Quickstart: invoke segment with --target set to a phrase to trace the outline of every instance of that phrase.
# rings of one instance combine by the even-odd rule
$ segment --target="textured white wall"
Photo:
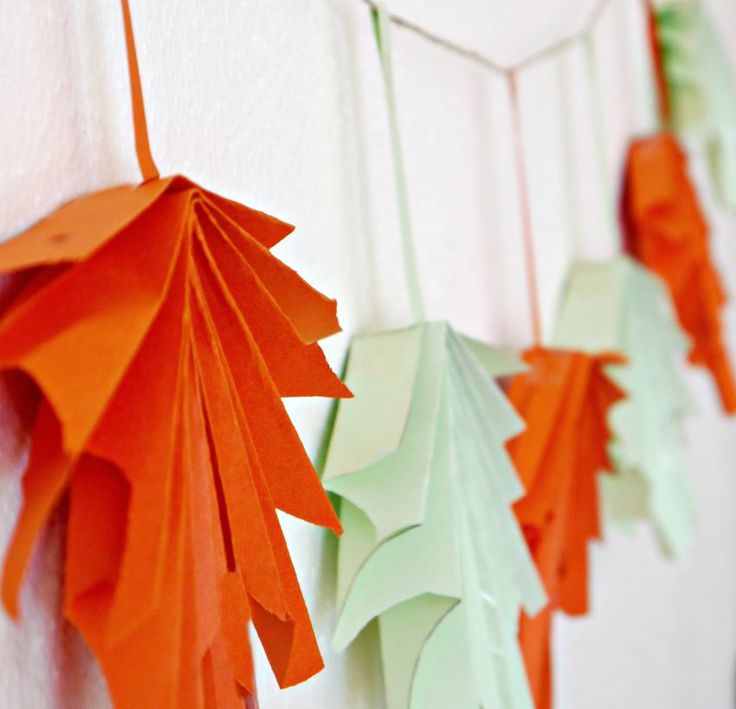
[[[384,105],[367,12],[360,0],[179,0],[163,4],[132,0],[154,154],[163,173],[182,172],[206,186],[296,224],[298,230],[277,252],[317,287],[338,299],[346,333],[407,323]],[[559,622],[557,695],[559,709],[675,709],[732,707],[736,654],[736,479],[733,468],[736,426],[720,418],[704,376],[691,373],[701,412],[688,425],[689,452],[701,510],[697,543],[688,558],[677,565],[660,559],[646,528],[629,538],[612,529],[594,555],[594,611],[588,619]],[[524,345],[529,335],[505,81],[397,28],[394,34],[397,90],[422,280],[430,318],[448,318],[459,329],[499,344]],[[108,185],[138,179],[132,142],[118,1],[0,0],[0,234],[10,236],[65,200]],[[561,280],[573,255],[601,256],[610,253],[581,50],[574,47],[563,57],[526,71],[521,86],[544,319],[549,328]],[[58,524],[37,554],[23,600],[24,619],[17,627],[0,615],[0,708],[106,707],[104,685],[81,643],[57,618]],[[336,658],[328,650],[332,619],[331,563],[334,545],[320,532],[286,519],[289,540],[327,660],[327,670],[303,686],[279,693],[261,657],[258,675],[262,708],[380,708],[382,692],[374,638],[369,631],[348,654]],[[504,61],[513,61],[577,28],[593,0],[392,0],[391,9],[436,32]],[[638,0],[614,0],[595,32],[605,110],[607,169],[615,185],[628,136],[654,125]],[[18,508],[19,455],[10,419],[0,445],[0,548],[4,546]],[[715,242],[731,293],[736,293],[736,220],[718,212],[702,179],[715,229]],[[316,451],[329,405],[321,401],[299,401],[289,407],[311,451]],[[709,0],[732,46],[736,51],[736,8],[730,0]],[[335,367],[341,367],[348,335],[340,335],[325,344]],[[572,126],[569,170],[563,159],[564,125]],[[736,335],[734,308],[728,310],[732,336]],[[572,239],[573,216],[582,238]],[[561,66],[571,79],[563,91]]]

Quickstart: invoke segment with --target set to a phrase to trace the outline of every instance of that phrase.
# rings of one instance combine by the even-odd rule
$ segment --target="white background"
[[[333,364],[340,368],[350,333],[407,324],[385,111],[367,9],[359,0],[180,0],[165,2],[131,0],[155,157],[163,174],[180,171],[207,187],[296,224],[297,232],[276,251],[319,289],[337,298],[345,332],[325,344]],[[688,451],[697,490],[701,522],[692,552],[678,564],[662,560],[646,527],[629,537],[613,529],[593,554],[593,611],[587,619],[558,622],[556,704],[561,709],[725,709],[733,706],[736,669],[736,470],[736,425],[721,418],[705,375],[690,374],[700,413],[687,424]],[[529,335],[506,81],[398,28],[394,33],[397,92],[422,280],[430,319],[448,318],[456,328],[496,344],[524,346]],[[64,201],[91,190],[138,178],[132,143],[120,13],[117,0],[0,0],[0,234],[9,237]],[[564,273],[574,256],[603,257],[612,252],[609,213],[628,137],[654,127],[640,0],[612,0],[595,33],[607,152],[605,167],[597,160],[581,46],[523,73],[521,89],[544,322],[549,330]],[[23,619],[17,626],[0,616],[0,708],[105,707],[104,684],[79,640],[58,618],[58,520],[35,558],[23,599]],[[371,631],[347,655],[334,657],[328,648],[331,628],[330,542],[320,530],[287,519],[289,541],[325,655],[327,670],[303,686],[280,693],[262,661],[258,673],[261,707],[381,708],[381,680]],[[505,62],[516,60],[581,27],[592,0],[393,0],[390,9],[433,31]],[[695,166],[714,230],[714,245],[730,291],[736,292],[736,221],[719,212],[697,162]],[[5,545],[19,505],[17,445],[5,434],[0,447],[0,547]],[[328,403],[310,400],[289,406],[311,452],[317,450]],[[736,57],[736,7],[731,0],[709,0],[725,38]],[[608,172],[609,195],[601,189],[601,167]],[[736,322],[731,308],[727,313],[733,345]],[[0,423],[7,432],[13,418],[4,410]]]

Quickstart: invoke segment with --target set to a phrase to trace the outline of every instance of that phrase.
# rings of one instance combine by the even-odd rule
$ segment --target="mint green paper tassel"
[[[370,621],[378,620],[388,709],[476,709],[480,706],[513,709],[533,709],[517,636],[520,608],[532,614],[544,605],[544,592],[511,506],[524,492],[505,449],[506,441],[520,432],[523,425],[492,378],[524,369],[518,359],[459,336],[446,323],[428,323],[397,331],[357,337],[352,344],[345,381],[356,397],[339,403],[323,477],[325,488],[341,496],[340,515],[345,531],[338,548],[338,619],[333,643],[338,650],[345,648]]]
[[[681,369],[688,347],[687,339],[677,324],[664,285],[651,273],[625,256],[603,263],[580,263],[574,266],[569,277],[553,341],[556,346],[593,351],[617,350],[628,358],[627,364],[611,366],[608,374],[629,396],[613,408],[610,422],[613,434],[610,452],[615,469],[614,475],[601,475],[605,509],[609,519],[626,528],[639,518],[649,518],[665,553],[679,556],[691,542],[694,525],[694,501],[683,449],[680,422],[691,406]]]
[[[720,200],[730,209],[736,209],[736,74],[702,3],[691,0],[680,0],[663,5],[656,13],[657,29],[662,52],[668,91],[672,113],[673,128],[686,140],[695,140],[706,152],[712,177]]]

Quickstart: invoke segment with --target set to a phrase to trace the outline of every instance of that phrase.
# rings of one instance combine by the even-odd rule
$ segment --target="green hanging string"
[[[566,218],[570,233],[570,241],[573,260],[582,258],[584,242],[578,211],[579,204],[575,198],[578,194],[578,184],[576,171],[572,163],[573,147],[573,137],[570,118],[569,103],[571,99],[568,74],[565,70],[563,58],[558,58],[556,63],[558,90],[558,116],[560,131],[560,143],[564,198],[564,206]]]
[[[395,178],[398,210],[405,278],[414,321],[421,322],[425,320],[423,301],[419,279],[415,250],[413,240],[411,219],[409,209],[407,185],[400,139],[392,72],[390,37],[390,17],[385,7],[380,4],[371,7],[371,11],[376,42],[380,59],[388,113]]]
[[[514,147],[516,166],[517,185],[520,203],[522,238],[527,284],[527,288],[533,344],[537,347],[542,345],[542,326],[539,293],[537,281],[537,269],[531,209],[531,192],[524,148],[522,115],[520,101],[517,72],[513,71],[506,74],[508,82],[512,124],[512,136]]]
[[[597,66],[594,41],[592,32],[588,32],[584,38],[585,64],[589,93],[591,101],[591,111],[595,144],[596,160],[598,167],[602,198],[607,216],[606,222],[610,240],[616,253],[620,253],[622,249],[617,217],[617,212],[609,173],[606,153],[603,105]]]

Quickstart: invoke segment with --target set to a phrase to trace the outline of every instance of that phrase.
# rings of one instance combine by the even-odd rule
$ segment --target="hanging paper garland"
[[[598,264],[577,264],[571,271],[552,342],[562,347],[575,347],[591,352],[614,350],[625,354],[626,364],[607,366],[606,374],[628,396],[610,409],[609,422],[614,435],[608,450],[616,474],[602,477],[603,496],[609,517],[626,527],[638,518],[651,518],[664,551],[674,556],[680,555],[690,543],[694,529],[694,499],[685,459],[681,430],[682,418],[691,408],[680,365],[688,347],[688,341],[676,324],[665,286],[653,275],[627,257],[620,257],[612,261]]]
[[[656,28],[666,81],[673,126],[681,136],[693,138],[706,148],[710,170],[720,198],[730,209],[736,209],[736,74],[702,3],[689,0],[678,0],[664,4],[656,12]]]
[[[523,493],[503,444],[520,429],[520,422],[491,378],[519,369],[515,359],[457,335],[447,323],[425,323],[413,245],[392,83],[387,13],[381,6],[372,12],[384,79],[394,156],[406,281],[416,325],[407,329],[358,337],[352,342],[346,379],[357,398],[339,405],[326,459],[324,486],[341,496],[340,515],[345,531],[338,550],[338,621],[333,644],[341,650],[371,621],[378,620],[387,705],[391,709],[497,706],[524,709],[532,706],[517,640],[519,609],[534,613],[544,602],[543,592],[510,505]]]
[[[629,147],[622,193],[622,214],[627,250],[652,271],[661,277],[669,288],[680,323],[692,341],[689,357],[692,364],[709,368],[719,392],[723,408],[729,414],[736,413],[736,384],[723,339],[720,311],[727,300],[710,255],[709,230],[694,186],[688,173],[686,154],[672,134],[663,131],[634,141]],[[652,65],[657,79],[655,83],[661,124],[667,128],[673,119],[673,101],[668,89],[660,40],[657,34],[653,7],[650,0],[645,0],[645,9],[650,27],[649,47]]]
[[[551,706],[551,669],[550,648],[551,614],[558,609],[572,615],[585,614],[588,609],[588,542],[600,537],[597,486],[598,473],[611,470],[607,450],[611,434],[607,423],[609,409],[625,395],[608,377],[605,370],[608,365],[623,363],[623,358],[615,354],[593,356],[578,352],[535,347],[524,354],[531,371],[515,375],[507,389],[507,395],[525,422],[525,431],[509,443],[509,451],[527,493],[514,507],[551,603],[533,619],[525,616],[521,620],[520,639],[537,709]]]
[[[693,499],[683,448],[680,422],[691,406],[680,367],[689,343],[677,324],[673,306],[667,289],[660,279],[628,257],[622,255],[600,263],[575,262],[568,276],[558,319],[551,340],[557,346],[590,352],[617,351],[627,357],[624,365],[608,365],[606,373],[620,389],[626,392],[626,398],[610,408],[609,424],[614,435],[608,449],[615,473],[599,479],[606,516],[628,529],[636,518],[650,518],[665,553],[678,556],[689,545],[694,525]],[[614,251],[621,252],[621,240],[606,163],[604,120],[592,36],[588,35],[584,46],[588,81],[602,200],[608,214],[605,226]],[[581,236],[577,215],[579,205],[571,200],[577,195],[575,173],[565,175],[575,253],[579,252]],[[563,144],[570,150],[573,138],[568,127],[570,122],[562,101]]]
[[[507,396],[525,423],[525,430],[510,442],[508,449],[527,493],[514,507],[549,600],[547,607],[534,617],[522,615],[519,637],[536,709],[551,707],[552,684],[551,634],[553,613],[560,610],[577,616],[588,611],[588,542],[600,537],[599,506],[597,482],[598,473],[612,469],[607,451],[611,436],[608,421],[610,408],[625,395],[606,374],[607,365],[624,363],[623,357],[615,352],[589,354],[575,350],[560,350],[543,346],[536,282],[536,269],[531,218],[530,193],[523,147],[522,120],[516,75],[511,73],[509,83],[518,186],[521,204],[522,225],[534,344],[523,356],[530,369],[514,376],[507,387]]]
[[[690,362],[710,370],[718,389],[724,410],[729,413],[736,413],[736,385],[723,339],[720,311],[726,300],[720,281],[710,256],[708,228],[694,188],[687,173],[686,156],[673,137],[665,132],[650,137],[637,140],[630,145],[625,175],[622,210],[628,248],[635,257],[663,279],[668,286],[674,302],[680,323],[691,339]]]
[[[39,389],[28,464],[23,479],[24,504],[5,561],[2,591],[7,610],[18,615],[18,593],[33,545],[62,494],[70,492],[64,583],[64,614],[83,635],[101,664],[115,707],[239,707],[253,689],[248,627],[252,619],[281,686],[302,681],[322,668],[321,658],[276,514],[276,508],[339,532],[340,525],[281,402],[281,396],[349,396],[314,341],[338,330],[334,302],[320,295],[268,251],[293,228],[273,218],[205,191],[184,177],[159,178],[149,150],[129,12],[126,0],[123,5],[139,161],[145,180],[141,185],[119,187],[75,200],[0,247],[0,269],[17,277],[0,322],[0,369],[23,372]]]
[[[357,397],[339,406],[324,477],[325,486],[342,496],[340,515],[346,534],[340,539],[338,562],[338,620],[334,643],[341,650],[371,621],[377,618],[388,709],[495,706],[512,708],[532,706],[517,641],[519,608],[535,614],[544,603],[544,596],[510,505],[523,493],[503,445],[522,425],[491,378],[520,369],[514,359],[474,342],[472,348],[485,359],[485,369],[464,340],[443,323],[431,323],[399,331],[355,338],[351,350],[346,381]]]

